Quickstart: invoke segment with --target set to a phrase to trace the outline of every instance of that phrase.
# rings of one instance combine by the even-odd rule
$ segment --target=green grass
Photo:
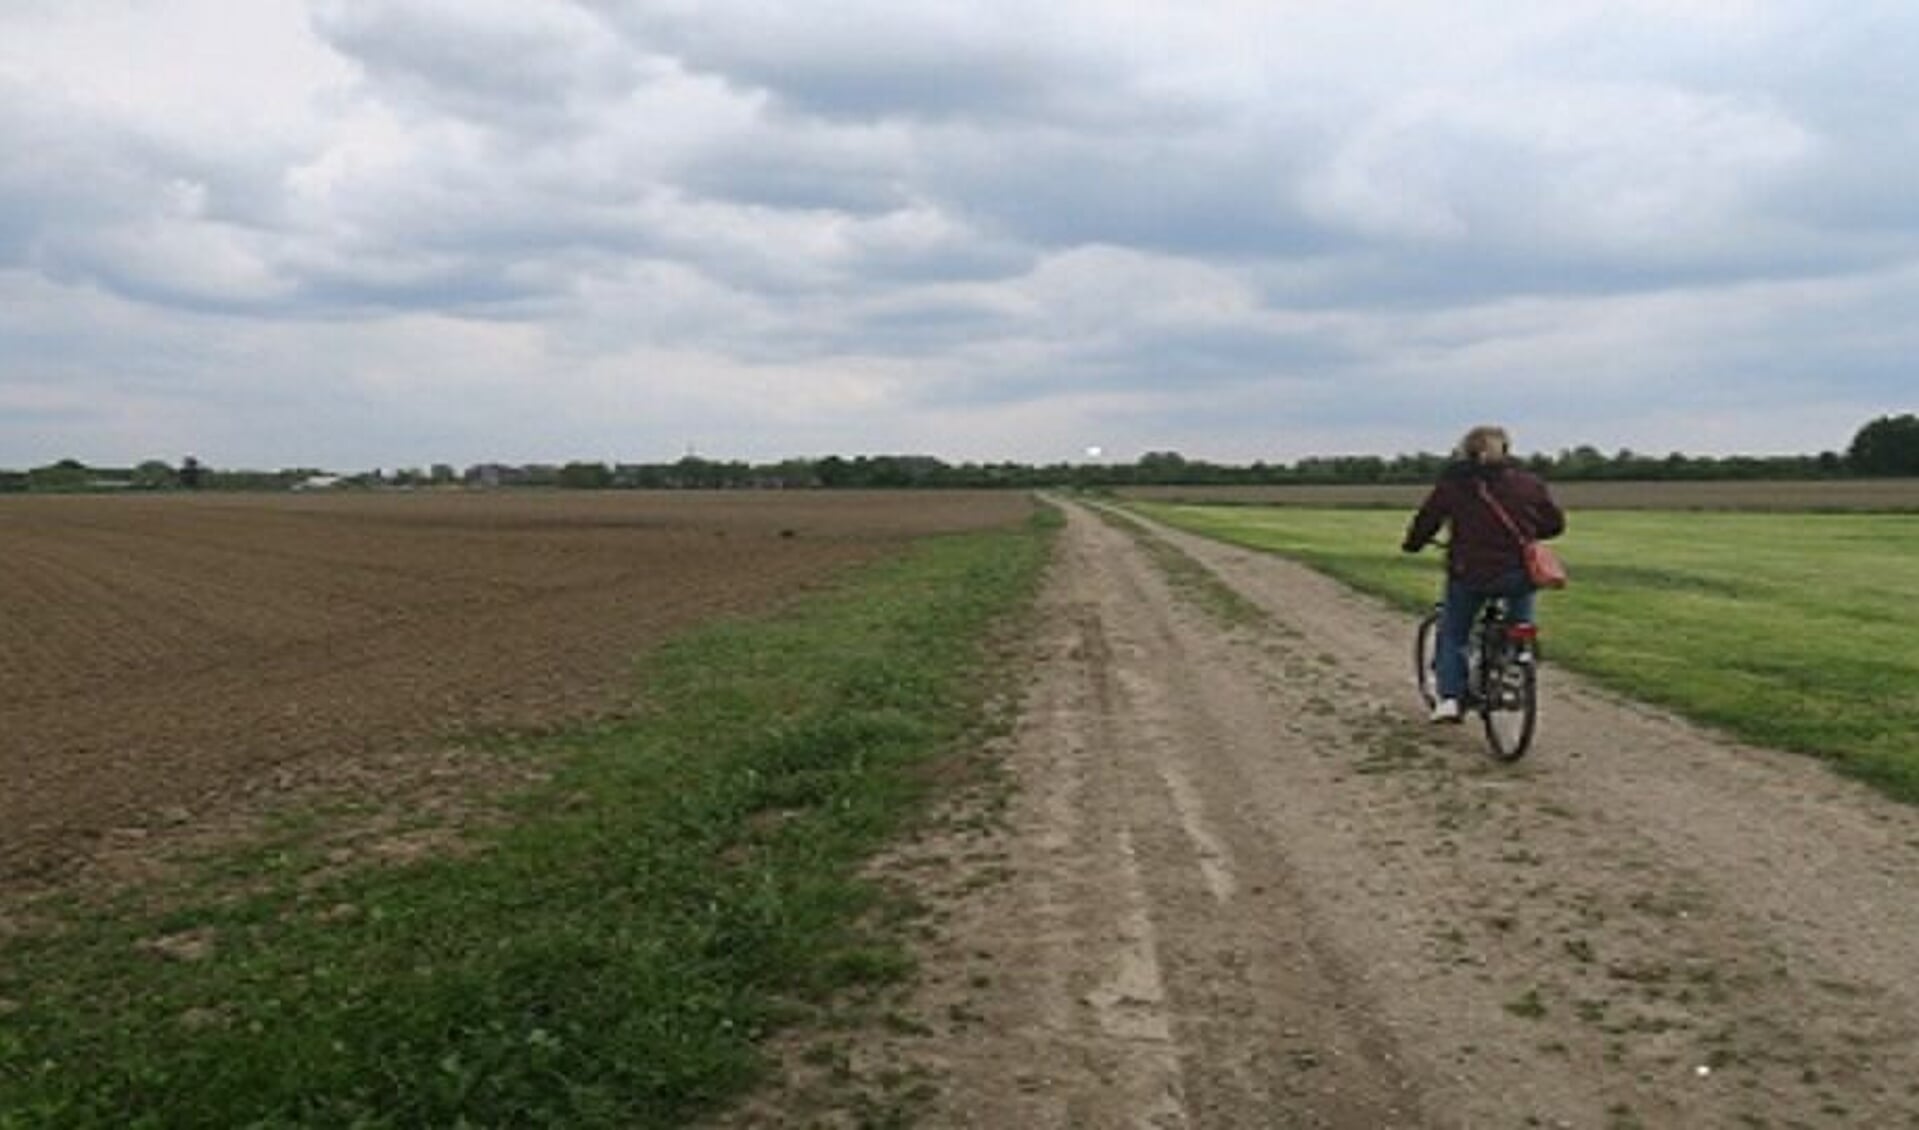
[[[1572,572],[1572,587],[1542,596],[1541,615],[1550,658],[1590,673],[1626,695],[1663,705],[1756,743],[1815,754],[1903,799],[1919,802],[1919,601],[1919,516],[1907,514],[1779,514],[1612,511],[1573,513],[1568,535],[1557,543]],[[1439,589],[1438,553],[1409,557],[1397,551],[1407,512],[1134,504],[1141,512],[1196,532],[1283,553],[1411,609],[1429,606]]]
[[[647,707],[638,718],[530,742],[515,753],[553,769],[552,782],[513,802],[513,817],[463,854],[325,878],[287,848],[209,864],[194,896],[157,915],[132,906],[71,912],[58,929],[0,944],[0,1127],[344,1126],[676,1126],[723,1103],[759,1078],[763,1037],[852,987],[881,983],[910,969],[900,918],[857,868],[924,806],[941,771],[986,715],[983,640],[1033,593],[1057,515],[1024,530],[935,539],[776,619],[715,625],[663,647],[640,671]],[[211,945],[200,957],[162,957],[147,942],[185,935]]]

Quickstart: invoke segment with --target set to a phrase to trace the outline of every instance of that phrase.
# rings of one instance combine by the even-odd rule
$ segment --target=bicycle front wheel
[[[1533,740],[1537,721],[1537,670],[1530,658],[1510,655],[1488,674],[1479,708],[1489,749],[1495,758],[1502,761],[1516,760],[1527,752]]]
[[[1436,655],[1437,638],[1441,612],[1435,611],[1423,618],[1416,631],[1414,653],[1416,686],[1427,710],[1431,710],[1437,703],[1437,687],[1434,663]]]

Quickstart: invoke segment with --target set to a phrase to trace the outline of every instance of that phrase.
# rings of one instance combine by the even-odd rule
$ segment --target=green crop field
[[[1540,615],[1551,657],[1636,698],[1661,704],[1755,743],[1816,754],[1904,799],[1919,801],[1919,605],[1908,597],[1919,593],[1919,514],[1573,511],[1568,534],[1557,543],[1574,576],[1571,588],[1543,596]],[[1411,609],[1430,605],[1440,584],[1437,552],[1411,557],[1397,551],[1408,512],[1133,503],[1140,512],[1195,532],[1282,553]]]

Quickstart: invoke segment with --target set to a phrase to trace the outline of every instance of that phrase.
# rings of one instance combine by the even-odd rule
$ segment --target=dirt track
[[[1425,725],[1409,690],[1408,620],[1276,558],[1156,530],[1265,612],[1265,620],[1230,630],[1176,592],[1131,536],[1075,505],[1043,611],[1037,673],[1009,762],[1017,784],[1008,828],[985,840],[957,832],[913,850],[961,863],[935,899],[946,922],[904,1023],[868,1061],[930,1075],[939,1088],[925,1125],[984,1127],[1526,1127],[1919,1126],[1919,812],[1885,801],[1805,760],[1741,747],[1594,690],[1548,665],[1540,748],[1516,767],[1490,763],[1471,729]]]

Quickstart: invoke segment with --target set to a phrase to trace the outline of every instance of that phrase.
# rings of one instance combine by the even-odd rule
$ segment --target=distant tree
[[[822,486],[832,488],[852,485],[853,469],[847,460],[837,455],[830,455],[818,461],[815,467],[817,477]]]
[[[1585,479],[1599,477],[1608,463],[1607,458],[1596,448],[1590,445],[1581,445],[1568,451],[1563,451],[1559,454],[1555,471],[1559,477],[1571,479]]]
[[[1919,416],[1905,414],[1897,416],[1884,416],[1867,423],[1857,433],[1847,453],[1848,466],[1857,474],[1895,476],[1919,475]]]
[[[912,476],[909,467],[900,457],[891,455],[880,455],[857,460],[856,465],[863,466],[866,485],[876,488],[887,489],[903,488],[912,485]]]
[[[613,472],[604,462],[569,462],[559,470],[558,486],[568,489],[606,489],[613,484]]]
[[[1413,455],[1402,454],[1395,457],[1388,465],[1385,472],[1386,477],[1400,482],[1422,482],[1436,478],[1444,468],[1445,460],[1443,456],[1423,452]]]
[[[199,489],[202,484],[203,468],[200,462],[192,455],[188,455],[183,458],[178,475],[180,485],[186,489],[193,490]]]
[[[85,486],[93,474],[86,465],[75,459],[67,458],[46,466],[32,469],[27,473],[32,490],[76,490]]]
[[[146,460],[133,469],[132,483],[137,489],[164,489],[177,485],[179,480],[173,468],[163,460]]]
[[[1148,451],[1138,459],[1136,465],[1136,481],[1143,483],[1166,484],[1180,484],[1185,482],[1188,476],[1188,461],[1178,451]]]
[[[1671,452],[1661,462],[1662,468],[1661,477],[1668,479],[1685,479],[1698,477],[1693,461],[1682,452]]]
[[[817,485],[819,480],[813,462],[805,459],[791,458],[764,469],[764,479],[768,485],[784,488],[807,487]]]
[[[1383,478],[1386,468],[1385,460],[1375,456],[1341,456],[1333,458],[1334,475],[1342,482],[1374,483]]]

